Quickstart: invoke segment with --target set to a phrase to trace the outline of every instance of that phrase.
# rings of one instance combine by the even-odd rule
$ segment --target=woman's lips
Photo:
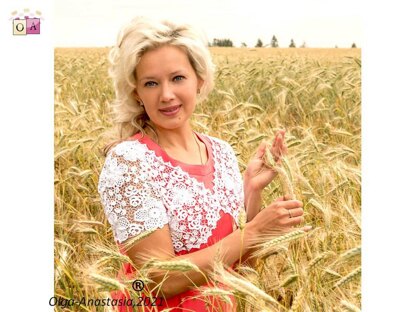
[[[159,110],[161,113],[167,116],[172,116],[178,113],[182,105],[174,105],[176,106],[171,106],[166,108],[160,109]]]

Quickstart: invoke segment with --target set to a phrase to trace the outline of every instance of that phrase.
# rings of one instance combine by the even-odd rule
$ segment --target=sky
[[[91,47],[110,46],[114,45],[118,32],[122,26],[136,16],[144,16],[155,19],[171,19],[192,24],[205,32],[209,40],[227,38],[231,39],[235,46],[239,47],[243,41],[250,47],[256,45],[257,39],[261,39],[264,44],[269,44],[272,36],[277,36],[279,47],[288,47],[292,38],[298,47],[305,42],[307,47],[350,47],[354,43],[361,47],[362,37],[361,2],[356,0],[347,1],[327,0],[254,0],[249,1],[227,0],[178,0],[174,1],[164,0],[145,1],[141,0],[122,0],[118,1],[102,0],[56,0],[54,4],[54,47]]]

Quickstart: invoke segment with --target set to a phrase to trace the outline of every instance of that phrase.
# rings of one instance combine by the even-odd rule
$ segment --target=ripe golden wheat
[[[266,243],[257,251],[259,258],[254,267],[249,269],[243,262],[239,274],[222,275],[234,288],[224,290],[201,288],[203,294],[216,295],[226,301],[230,292],[235,292],[239,311],[360,311],[361,239],[361,58],[359,49],[251,49],[215,48],[212,52],[217,68],[215,89],[207,101],[197,106],[192,122],[196,130],[229,142],[235,151],[242,173],[261,140],[270,141],[278,129],[286,129],[288,153],[282,166],[284,170],[263,192],[263,205],[288,192],[304,203],[305,219],[315,229],[305,234],[296,231]],[[110,102],[115,98],[112,84],[107,74],[107,49],[55,49],[55,296],[66,298],[105,298],[111,288],[132,290],[130,281],[116,281],[116,275],[125,256],[119,255],[97,193],[98,176],[104,161],[101,151],[106,142],[106,132],[111,126]],[[241,227],[245,226],[245,214],[240,214],[239,222]],[[96,311],[96,307],[84,307],[82,311]],[[67,307],[64,311],[77,311],[77,307]],[[162,266],[167,264],[152,262],[153,266]],[[146,280],[143,272],[138,272],[138,276]],[[187,264],[186,269],[193,269],[192,265]]]

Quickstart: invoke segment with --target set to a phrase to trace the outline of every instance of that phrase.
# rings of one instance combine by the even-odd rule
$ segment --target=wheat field
[[[285,169],[291,181],[297,199],[303,201],[306,223],[314,228],[306,234],[296,233],[279,239],[260,255],[254,268],[242,265],[235,276],[224,276],[242,287],[232,289],[238,299],[238,311],[360,311],[361,301],[361,49],[263,49],[211,48],[216,67],[216,87],[207,101],[198,105],[193,120],[195,130],[223,139],[233,145],[242,173],[261,140],[271,140],[277,129],[285,128],[289,153]],[[101,151],[106,142],[105,132],[111,127],[110,104],[114,96],[111,82],[107,74],[107,48],[66,49],[56,48],[55,53],[55,283],[55,296],[61,298],[61,304],[55,306],[55,311],[105,311],[103,306],[72,306],[69,300],[106,298],[110,290],[123,287],[131,288],[131,284],[118,282],[115,278],[121,263],[128,260],[118,252],[99,200],[97,189],[98,178],[104,159]],[[265,190],[263,200],[265,205],[282,194],[283,187],[276,178]],[[220,289],[208,291],[226,299]]]

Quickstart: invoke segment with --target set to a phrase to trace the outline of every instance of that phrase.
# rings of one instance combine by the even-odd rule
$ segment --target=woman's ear
[[[142,102],[139,95],[138,94],[136,89],[134,89],[133,92],[134,97],[141,106],[142,104]]]
[[[199,78],[198,79],[197,86],[198,94],[200,90],[204,84],[204,80],[203,80]]]

